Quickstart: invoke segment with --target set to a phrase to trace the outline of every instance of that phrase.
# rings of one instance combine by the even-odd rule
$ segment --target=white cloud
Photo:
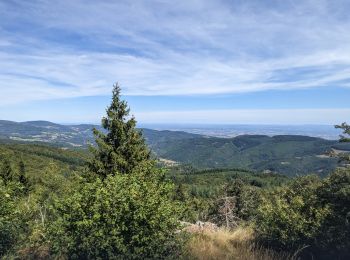
[[[278,6],[265,6],[263,1],[241,1],[230,3],[223,1],[182,1],[178,2],[158,1],[42,1],[16,1],[16,6],[0,2],[0,28],[0,86],[0,96],[5,98],[0,105],[36,100],[110,94],[111,85],[117,80],[123,85],[123,93],[130,95],[187,95],[247,92],[274,89],[306,88],[324,86],[337,87],[349,87],[350,63],[350,21],[345,11],[349,6],[343,1],[285,1]],[[302,69],[310,69],[307,73],[297,73]],[[12,24],[19,31],[9,30]],[[62,39],[57,39],[56,33],[62,35]]]

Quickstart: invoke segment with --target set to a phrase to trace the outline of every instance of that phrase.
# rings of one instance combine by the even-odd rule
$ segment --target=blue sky
[[[132,112],[141,123],[216,123],[287,124],[333,124],[349,120],[350,106],[350,1],[335,0],[233,1],[190,0],[184,1],[99,1],[81,0],[41,1],[0,0],[0,118],[21,121],[41,119],[64,123],[98,122],[110,100],[111,87],[117,80],[122,87],[124,97],[130,104]]]

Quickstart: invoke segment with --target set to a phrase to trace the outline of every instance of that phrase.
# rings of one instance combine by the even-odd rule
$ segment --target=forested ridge
[[[258,168],[250,170],[243,164],[211,169],[207,169],[186,163],[173,165],[165,164],[154,157],[141,132],[136,129],[136,120],[129,116],[129,109],[126,102],[120,99],[120,87],[115,84],[111,103],[102,122],[102,127],[93,131],[96,143],[89,151],[82,149],[67,149],[66,147],[3,141],[0,145],[0,256],[6,259],[225,259],[348,259],[350,252],[350,174],[348,153],[328,153],[335,168],[329,168],[330,174],[312,174],[303,176],[291,177]],[[287,140],[291,136],[247,138],[243,136],[233,141],[235,146],[243,150],[257,147],[256,143],[268,138],[263,147],[275,147],[280,142],[288,141],[291,146],[299,140]],[[174,137],[173,142],[177,144],[171,151],[174,161],[183,156],[182,150],[187,145],[186,140],[201,146],[201,139],[194,136],[184,139],[181,133],[177,133],[178,139]],[[348,124],[338,126],[345,132],[337,146],[345,147],[350,134]],[[215,225],[212,230],[200,224],[200,233],[187,228],[198,221]],[[220,139],[213,139],[208,147],[221,146]],[[299,136],[304,143],[318,141]],[[215,154],[215,161],[226,152]],[[282,153],[288,146],[273,152]],[[315,144],[313,149],[321,149]],[[214,161],[207,159],[208,165]],[[261,153],[255,150],[256,157]]]
[[[325,177],[337,167],[337,160],[329,155],[332,151],[350,151],[350,144],[345,142],[341,143],[335,140],[327,140],[320,138],[295,135],[278,135],[274,136],[258,135],[243,135],[232,138],[225,138],[211,137],[179,131],[161,131],[150,129],[140,129],[146,141],[154,156],[179,164],[190,165],[201,170],[215,168],[241,168],[258,171],[269,171],[290,176],[302,175],[314,173]],[[104,131],[103,127],[91,125],[61,125],[43,121],[35,121],[19,123],[8,121],[0,121],[0,143],[15,143],[43,144],[70,149],[81,150],[87,149],[88,145],[94,143],[94,139],[92,130],[94,127],[100,131]]]

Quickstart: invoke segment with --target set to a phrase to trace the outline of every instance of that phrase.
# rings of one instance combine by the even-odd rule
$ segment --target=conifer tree
[[[3,163],[0,174],[5,184],[5,185],[11,181],[12,181],[13,177],[13,175],[12,168],[10,163],[6,158],[3,162]]]
[[[58,218],[48,225],[48,236],[52,247],[52,251],[55,256],[72,259],[161,259],[178,254],[180,242],[176,233],[179,227],[178,217],[182,209],[180,202],[173,199],[173,185],[166,180],[164,171],[157,168],[154,161],[150,159],[150,153],[141,134],[136,128],[136,122],[134,118],[129,116],[129,109],[126,102],[120,99],[120,87],[114,84],[112,104],[108,107],[106,117],[102,119],[103,132],[94,130],[97,147],[92,147],[93,157],[89,164],[91,171],[99,176],[83,182],[70,194],[64,199],[55,200],[53,207]]]
[[[339,141],[342,142],[350,142],[350,125],[349,125],[345,122],[343,122],[343,123],[339,125],[335,125],[335,128],[344,130],[343,131],[341,136],[340,134],[340,138]],[[350,157],[349,153],[343,153],[339,154],[331,153],[332,156],[335,156],[339,158],[339,162],[341,163],[345,162],[345,165],[343,165],[349,167]]]
[[[339,124],[341,125],[336,125],[335,128],[340,129],[344,130],[343,131],[343,135],[340,135],[340,142],[350,142],[350,125],[348,125],[348,124],[344,122],[345,123]]]
[[[130,110],[126,101],[120,99],[120,93],[121,90],[117,82],[113,87],[113,91],[112,102],[106,111],[106,115],[102,120],[102,126],[105,130],[105,132],[98,131],[97,129],[94,129],[95,140],[97,147],[91,147],[93,158],[89,163],[89,167],[91,171],[98,174],[103,179],[110,174],[115,175],[116,173],[125,174],[131,173],[133,169],[143,161],[150,161],[150,152],[140,131],[136,129],[136,121],[134,117],[129,115]]]
[[[28,187],[28,180],[26,176],[26,171],[24,162],[21,160],[19,164],[19,173],[18,180],[24,187],[25,191],[27,191]]]

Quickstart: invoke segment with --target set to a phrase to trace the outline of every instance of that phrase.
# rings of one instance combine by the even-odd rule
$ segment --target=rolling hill
[[[313,173],[325,176],[337,166],[337,160],[326,155],[333,149],[340,151],[350,151],[350,144],[340,143],[336,141],[313,137],[294,135],[279,135],[271,137],[264,135],[243,135],[232,138],[217,138],[177,131],[142,129],[145,138],[152,151],[159,157],[174,163],[190,165],[198,169],[219,168],[242,168],[259,171],[276,172],[292,176]],[[20,123],[2,120],[0,124],[0,138],[4,143],[15,142],[45,143],[66,148],[86,148],[88,144],[93,142],[92,128],[98,126],[90,125],[61,125],[43,121],[33,121]]]

